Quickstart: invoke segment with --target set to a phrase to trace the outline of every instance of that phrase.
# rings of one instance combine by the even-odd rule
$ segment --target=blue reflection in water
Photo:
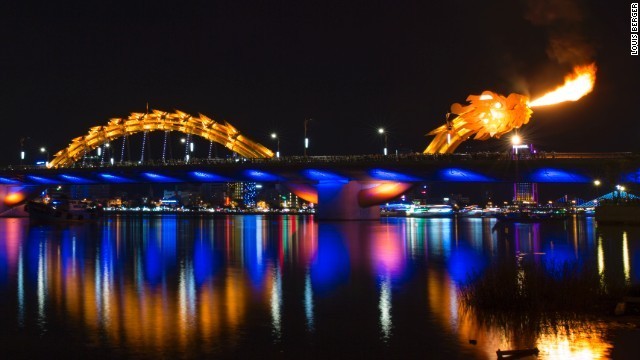
[[[177,220],[174,216],[160,219],[144,219],[140,225],[142,229],[141,238],[143,246],[144,277],[147,284],[152,286],[156,286],[162,283],[166,274],[174,271],[176,267],[176,238]]]
[[[314,291],[320,294],[325,294],[334,289],[341,284],[345,283],[349,277],[350,269],[350,263],[349,252],[345,244],[341,233],[336,225],[325,223],[319,223],[319,232],[318,247],[316,256],[311,265],[311,279]]]
[[[144,262],[145,278],[146,282],[153,286],[157,286],[161,282],[162,278],[162,255],[160,246],[159,241],[155,236],[151,236],[145,243],[144,256]]]
[[[254,289],[261,289],[264,285],[266,278],[266,272],[265,251],[263,243],[263,220],[258,220],[258,216],[247,216],[242,218],[243,220],[242,224],[243,232],[242,243],[243,245],[245,270],[248,272],[251,283]]]
[[[203,232],[202,226],[201,228],[197,228],[194,246],[193,265],[194,276],[196,285],[198,287],[214,278],[219,268],[220,261],[218,260],[218,256],[213,245],[213,239],[209,239]]]
[[[484,257],[465,241],[459,241],[457,245],[451,251],[448,262],[448,270],[451,277],[457,284],[462,285],[467,284],[479,276],[486,267],[488,262],[486,258]]]

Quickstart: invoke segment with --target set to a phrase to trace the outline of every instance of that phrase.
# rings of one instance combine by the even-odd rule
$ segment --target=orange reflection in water
[[[526,331],[519,327],[505,328],[480,322],[475,314],[466,310],[461,306],[456,285],[445,272],[429,271],[427,289],[430,309],[443,325],[458,336],[461,347],[478,348],[488,358],[495,358],[497,350],[523,349],[537,347],[540,353],[538,358],[547,359],[595,359],[606,358],[613,345],[604,337],[606,331],[606,326],[595,321],[572,323],[569,330],[563,327],[548,327],[543,325],[540,333]],[[469,340],[475,340],[478,345],[471,345]]]
[[[133,348],[156,349],[159,353],[168,347],[185,350],[196,340],[205,346],[217,342],[221,333],[226,333],[225,342],[228,346],[244,319],[250,296],[250,289],[244,273],[231,271],[216,282],[209,281],[196,288],[193,269],[188,263],[180,269],[178,283],[173,285],[166,283],[159,286],[151,286],[143,282],[137,283],[135,277],[113,278],[114,272],[103,262],[93,259],[80,266],[80,262],[75,258],[64,265],[60,255],[60,244],[49,244],[41,254],[40,263],[44,264],[45,301],[48,307],[61,307],[77,321],[82,322],[88,329],[87,334],[106,333],[111,342]],[[266,298],[263,302],[267,306]]]
[[[448,272],[438,268],[429,268],[427,276],[427,293],[428,305],[434,315],[445,327],[458,336],[460,346],[467,348],[471,351],[480,350],[488,358],[495,358],[497,350],[523,349],[537,347],[540,353],[538,358],[547,359],[594,359],[607,358],[613,344],[605,336],[608,329],[606,324],[594,320],[572,321],[563,323],[560,318],[559,325],[553,326],[546,322],[536,326],[527,323],[524,327],[516,326],[517,322],[505,323],[494,318],[489,314],[480,314],[481,317],[464,307],[461,301],[457,285]],[[526,235],[532,242],[537,244],[541,242],[539,233],[533,226]],[[476,345],[469,344],[471,340],[475,340]],[[501,246],[509,246],[507,241]],[[577,246],[578,242],[571,241]]]

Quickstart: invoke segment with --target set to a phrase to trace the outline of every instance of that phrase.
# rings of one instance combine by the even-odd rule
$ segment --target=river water
[[[24,219],[0,219],[0,350],[6,358],[47,358],[92,357],[129,358],[495,358],[497,349],[539,347],[541,358],[606,358],[614,344],[609,327],[597,321],[567,328],[524,331],[481,321],[461,307],[459,288],[492,263],[517,256],[556,261],[587,262],[596,266],[606,280],[640,283],[640,227],[598,227],[590,217],[538,224],[514,224],[494,229],[496,219],[435,219],[391,218],[368,222],[318,222],[309,216],[258,216],[249,215],[206,218],[166,216],[148,217],[110,217],[97,224],[69,225],[35,225]]]

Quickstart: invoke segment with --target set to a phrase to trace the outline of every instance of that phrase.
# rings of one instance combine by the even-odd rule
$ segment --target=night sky
[[[121,5],[105,0],[91,6],[85,1],[42,2],[36,6],[20,2],[0,5],[0,62],[1,100],[0,164],[18,163],[19,138],[29,136],[28,147],[46,146],[54,152],[93,126],[106,124],[107,119],[145,111],[147,101],[151,108],[170,111],[176,109],[228,121],[249,137],[275,149],[270,132],[280,133],[282,155],[302,154],[304,118],[314,118],[309,127],[310,155],[379,153],[383,145],[376,128],[383,126],[389,131],[389,148],[422,152],[430,140],[425,134],[442,123],[450,105],[485,90],[539,95],[560,85],[574,64],[595,61],[599,69],[595,91],[579,101],[536,110],[521,134],[541,149],[551,151],[640,151],[640,57],[630,55],[630,3],[621,1],[429,1],[255,1],[207,1],[189,8],[180,1],[146,1]],[[459,150],[495,150],[504,148],[505,138],[497,141],[464,143]]]

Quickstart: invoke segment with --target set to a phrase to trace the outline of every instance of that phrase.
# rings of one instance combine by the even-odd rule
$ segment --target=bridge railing
[[[240,163],[261,164],[273,164],[277,163],[286,164],[325,163],[329,164],[333,163],[392,162],[454,161],[493,160],[509,160],[530,161],[553,159],[636,159],[640,158],[640,154],[628,152],[596,153],[574,152],[570,153],[540,152],[533,154],[528,153],[516,155],[509,152],[479,152],[475,153],[431,154],[414,153],[391,155],[343,155],[311,156],[291,156],[275,158],[264,158],[256,159],[239,157],[219,158],[192,158],[187,161],[183,160],[165,160],[127,161],[113,163],[93,161],[77,162],[70,168],[81,169],[123,167],[144,167],[198,165],[224,165]],[[4,171],[46,169],[45,165],[10,165],[0,169]]]

